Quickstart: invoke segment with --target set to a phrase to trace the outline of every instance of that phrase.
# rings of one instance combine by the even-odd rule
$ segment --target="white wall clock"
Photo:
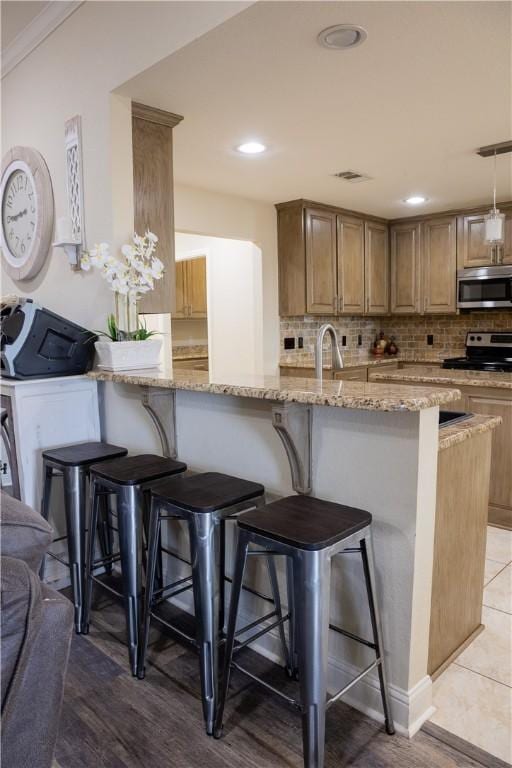
[[[1,213],[0,242],[3,264],[7,273],[15,280],[27,280],[33,278],[40,271],[50,250],[54,216],[54,204],[51,180],[47,166],[41,154],[32,148],[18,146],[11,149],[3,158],[1,171],[0,198]]]

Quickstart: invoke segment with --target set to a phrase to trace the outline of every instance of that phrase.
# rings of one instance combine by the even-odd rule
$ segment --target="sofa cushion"
[[[22,502],[10,496],[2,491],[0,501],[1,549],[1,554],[23,560],[34,572],[38,572],[44,555],[50,545],[52,538],[52,528],[39,513],[35,511]]]

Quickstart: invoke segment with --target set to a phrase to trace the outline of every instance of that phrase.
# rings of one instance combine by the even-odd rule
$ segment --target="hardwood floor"
[[[127,650],[124,644],[124,616],[118,604],[101,597],[101,609],[93,612],[90,636],[74,637],[67,679],[60,731],[55,756],[60,768],[203,768],[302,768],[301,731],[300,717],[279,700],[235,673],[231,695],[226,707],[224,738],[218,741],[206,736],[203,730],[199,694],[197,659],[193,652],[156,631],[153,635],[145,681],[134,680],[128,670]],[[412,740],[397,736],[389,737],[377,723],[340,702],[329,709],[325,768],[352,766],[359,768],[478,768],[491,764],[467,755],[431,735],[421,732]],[[276,685],[293,688],[281,669],[248,650],[244,661]]]

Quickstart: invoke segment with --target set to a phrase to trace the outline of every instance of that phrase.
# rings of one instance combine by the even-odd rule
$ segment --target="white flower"
[[[91,269],[91,262],[89,254],[85,251],[81,256],[80,261],[81,270],[88,271]]]
[[[151,242],[155,244],[158,242],[158,237],[153,233],[151,231],[147,230],[145,234],[145,237]]]
[[[129,259],[135,255],[135,250],[132,245],[126,244],[122,246],[121,251],[124,256],[128,259]]]
[[[151,274],[155,279],[159,279],[163,276],[164,266],[160,259],[156,257],[151,262],[150,270]]]

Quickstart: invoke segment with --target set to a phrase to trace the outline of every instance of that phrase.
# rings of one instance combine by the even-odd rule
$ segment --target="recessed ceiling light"
[[[367,33],[365,29],[359,26],[350,24],[339,24],[324,29],[317,37],[318,42],[323,46],[330,49],[334,49],[343,50],[357,46],[364,42],[367,37]]]
[[[250,154],[248,155],[256,154],[260,154],[266,150],[266,146],[258,141],[249,141],[238,146],[237,151],[243,154]]]
[[[404,202],[410,205],[418,205],[426,202],[427,198],[423,196],[412,196],[405,199]]]

